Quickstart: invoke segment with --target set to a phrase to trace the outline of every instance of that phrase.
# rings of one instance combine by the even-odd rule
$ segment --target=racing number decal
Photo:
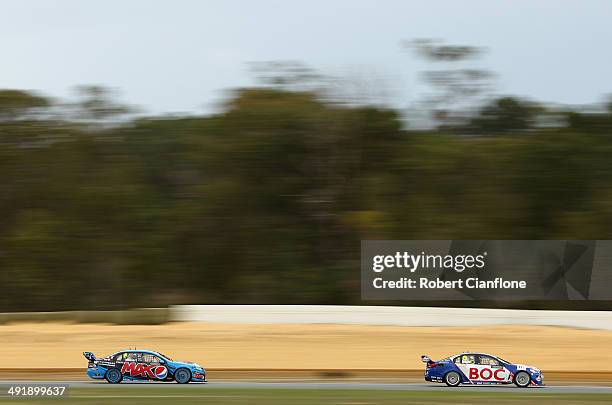
[[[128,374],[133,377],[148,377],[154,379],[165,379],[167,375],[167,368],[162,365],[151,365],[143,364],[132,362],[125,362],[121,369],[121,374]]]

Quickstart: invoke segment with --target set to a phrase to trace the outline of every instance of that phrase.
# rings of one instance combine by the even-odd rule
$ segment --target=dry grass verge
[[[86,364],[81,352],[87,350],[103,356],[128,347],[149,348],[160,351],[179,359],[196,361],[210,369],[355,370],[418,370],[423,368],[418,357],[426,353],[435,359],[466,350],[490,352],[515,362],[536,365],[545,371],[612,372],[612,331],[604,331],[532,326],[509,326],[458,328],[439,328],[344,325],[273,325],[186,323],[172,323],[161,325],[123,325],[50,323],[13,323],[0,326],[0,356],[3,368],[80,368]],[[582,369],[568,370],[573,367]]]

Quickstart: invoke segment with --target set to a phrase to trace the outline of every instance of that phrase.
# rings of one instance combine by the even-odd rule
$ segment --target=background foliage
[[[359,304],[359,248],[361,239],[612,239],[612,115],[610,110],[587,113],[573,111],[548,113],[559,125],[540,125],[538,120],[547,110],[511,96],[493,100],[463,124],[443,125],[428,131],[405,130],[398,112],[383,108],[328,102],[315,91],[270,86],[236,90],[219,112],[211,116],[124,118],[130,110],[110,100],[101,88],[83,87],[83,101],[66,106],[28,91],[0,90],[0,274],[3,291],[0,300],[3,311],[147,307],[181,303]]]

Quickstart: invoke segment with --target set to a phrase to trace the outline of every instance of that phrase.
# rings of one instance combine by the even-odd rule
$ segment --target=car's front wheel
[[[184,368],[179,368],[175,373],[174,377],[176,382],[180,384],[185,384],[190,382],[191,378],[191,373],[188,369]]]
[[[524,388],[529,386],[531,382],[531,377],[528,373],[524,371],[520,371],[515,375],[514,379],[514,383],[519,387]]]
[[[108,383],[114,384],[119,383],[122,381],[122,376],[121,372],[117,369],[112,368],[114,369],[109,369],[105,374],[105,379],[106,379]]]
[[[455,387],[459,385],[461,381],[460,374],[454,371],[451,371],[444,375],[444,382],[449,386]]]

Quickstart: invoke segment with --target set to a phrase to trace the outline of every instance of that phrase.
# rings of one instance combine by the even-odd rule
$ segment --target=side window
[[[150,364],[159,364],[161,363],[159,357],[152,354],[147,353],[143,353],[143,362]]]
[[[460,356],[460,363],[463,364],[476,364],[475,357],[474,355],[469,354],[465,354]]]
[[[458,356],[454,358],[453,361],[454,363],[459,364],[461,363],[461,356]]]
[[[124,352],[122,352],[117,354],[113,357],[113,360],[116,362],[124,362],[128,355],[128,353]]]
[[[140,353],[132,352],[128,353],[126,358],[125,361],[138,362],[140,359]]]
[[[480,365],[491,366],[500,366],[499,361],[494,358],[490,356],[484,355],[480,355],[479,358],[479,363]]]

